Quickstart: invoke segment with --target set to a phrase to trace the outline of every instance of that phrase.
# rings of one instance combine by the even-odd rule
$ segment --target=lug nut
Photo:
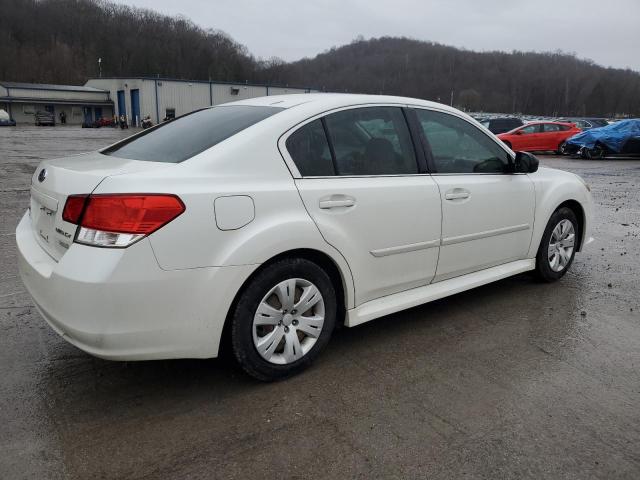
[[[292,323],[294,326],[298,325],[298,320],[295,320],[295,318],[292,322]]]
[[[296,311],[295,309],[291,311],[291,314],[294,315],[298,312]]]
[[[286,326],[284,328],[285,333],[288,333],[289,332],[289,328],[290,327]]]

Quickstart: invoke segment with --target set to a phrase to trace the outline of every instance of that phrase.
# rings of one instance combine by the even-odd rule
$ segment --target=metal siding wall
[[[218,84],[213,83],[213,105],[246,99],[265,96],[267,95],[267,88],[264,86],[253,86],[240,84],[234,85]],[[238,94],[234,95],[231,93],[233,88],[239,89]]]
[[[7,96],[7,90],[2,86],[0,86],[0,96]]]
[[[158,121],[156,117],[155,100],[155,80],[144,80],[140,88],[140,112],[142,119],[148,115],[149,115],[155,125]]]
[[[307,93],[307,89],[303,89],[284,87],[269,87],[269,96],[278,95],[292,94],[296,94]]]
[[[209,106],[209,83],[182,82],[159,80],[158,85],[158,92],[159,114],[161,118],[164,118],[167,108],[174,108],[176,112],[176,117],[197,109]]]

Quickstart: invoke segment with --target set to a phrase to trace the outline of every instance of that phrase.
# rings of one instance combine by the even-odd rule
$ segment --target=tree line
[[[367,40],[360,38],[347,45],[333,48],[314,57],[288,63],[275,58],[267,60],[257,59],[242,45],[223,32],[202,28],[184,17],[171,17],[154,12],[99,0],[0,0],[0,79],[26,82],[82,84],[89,78],[99,75],[97,59],[102,58],[102,75],[107,76],[155,76],[207,80],[263,82],[312,87],[327,91],[371,93],[409,96],[449,103],[466,110],[545,115],[613,116],[618,115],[640,116],[640,73],[630,70],[606,68],[564,52],[535,53],[531,52],[476,52],[408,38],[386,37]]]

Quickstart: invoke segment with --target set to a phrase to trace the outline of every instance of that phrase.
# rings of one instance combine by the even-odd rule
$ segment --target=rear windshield
[[[204,109],[183,116],[152,129],[138,136],[120,142],[112,147],[102,151],[103,154],[122,158],[147,161],[174,163],[181,162],[194,156],[249,127],[284,109],[277,107],[273,107],[238,105],[230,105]]]

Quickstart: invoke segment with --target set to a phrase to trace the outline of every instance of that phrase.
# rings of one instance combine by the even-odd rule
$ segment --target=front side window
[[[240,105],[220,106],[196,111],[160,125],[141,134],[124,140],[109,148],[102,151],[103,154],[122,158],[137,160],[173,163],[178,163],[188,159],[200,153],[245,129],[283,110],[283,108]]]
[[[402,110],[397,107],[367,107],[347,110],[331,114],[324,118],[335,156],[336,175],[380,175],[413,174],[418,173],[416,158],[409,130]]]
[[[520,130],[523,134],[530,134],[539,133],[540,129],[540,125],[536,124],[534,125],[530,125],[525,127]]]
[[[437,173],[506,173],[509,161],[508,154],[483,132],[468,122],[456,116],[440,112],[421,109],[415,109],[417,117],[431,150]]]

